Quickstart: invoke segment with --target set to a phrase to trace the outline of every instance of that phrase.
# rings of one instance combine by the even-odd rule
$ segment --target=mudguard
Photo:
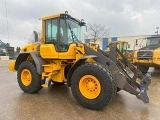
[[[47,64],[47,62],[40,57],[40,53],[38,52],[29,52],[25,53],[20,53],[16,60],[15,66],[15,70],[18,70],[19,65],[24,61],[26,61],[29,55],[30,55],[35,63],[37,71],[38,74],[41,75],[43,71],[43,67],[42,66],[43,64]]]
[[[94,55],[89,55],[87,56],[81,57],[70,69],[68,72],[67,77],[67,85],[70,87],[71,84],[70,83],[72,75],[74,71],[75,70],[81,65],[89,58],[94,58],[98,57]]]

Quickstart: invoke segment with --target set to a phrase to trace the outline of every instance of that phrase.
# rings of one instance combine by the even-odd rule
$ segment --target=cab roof
[[[81,21],[78,19],[74,18],[67,13],[61,13],[57,14],[54,15],[48,16],[47,16],[39,19],[42,20],[44,20],[42,21],[46,20],[60,17],[62,15],[66,15],[70,16],[70,20],[71,19],[78,22],[81,26],[84,26],[86,23],[82,21]]]
[[[63,15],[67,13],[61,13],[57,14],[54,14],[56,15],[47,16],[39,19],[41,20],[45,20],[55,18],[60,17],[60,15]]]

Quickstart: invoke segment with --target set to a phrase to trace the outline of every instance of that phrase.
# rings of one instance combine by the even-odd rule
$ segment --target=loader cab
[[[65,58],[69,59],[73,59],[75,58],[75,54],[73,46],[75,46],[75,43],[79,42],[80,44],[81,42],[81,27],[85,25],[85,23],[84,22],[74,18],[69,15],[65,13],[64,14],[60,14],[48,17],[42,18],[42,39],[43,43],[40,48],[40,53],[43,58],[57,58],[61,59]]]
[[[117,47],[120,51],[121,52],[125,55],[127,51],[128,42],[122,41],[113,41],[108,44],[116,44]]]

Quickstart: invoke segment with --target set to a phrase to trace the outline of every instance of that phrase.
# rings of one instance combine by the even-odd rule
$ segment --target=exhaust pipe
[[[38,42],[38,33],[34,30],[33,32],[35,36],[35,42]]]

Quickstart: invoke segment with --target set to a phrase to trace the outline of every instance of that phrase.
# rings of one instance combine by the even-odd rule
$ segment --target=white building
[[[149,37],[153,37],[157,35],[139,35],[137,36],[128,36],[114,37],[105,38],[97,40],[96,43],[99,44],[100,48],[100,49],[105,50],[106,50],[106,48],[108,45],[110,41],[124,41],[128,42],[128,49],[129,51],[136,50],[137,50],[145,46],[146,46],[146,38]],[[91,41],[91,39],[86,39],[85,42],[87,43]]]

